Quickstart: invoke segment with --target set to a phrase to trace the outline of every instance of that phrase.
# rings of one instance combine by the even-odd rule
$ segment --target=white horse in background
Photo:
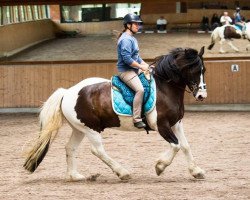
[[[235,26],[231,25],[223,25],[225,26],[218,27],[212,32],[211,37],[211,43],[208,47],[209,50],[211,50],[215,44],[217,40],[219,40],[220,46],[220,53],[226,53],[226,52],[223,48],[223,44],[226,40],[228,44],[234,51],[239,52],[239,49],[235,46],[233,45],[232,40],[233,39],[239,39],[243,38],[242,31],[237,29],[236,28]],[[245,37],[249,42],[250,40],[250,22],[249,22],[247,23],[246,24]],[[247,50],[249,50],[250,44],[247,44],[246,49]]]

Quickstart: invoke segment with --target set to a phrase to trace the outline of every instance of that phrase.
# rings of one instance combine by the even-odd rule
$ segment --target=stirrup
[[[140,129],[141,128],[145,128],[146,126],[146,124],[144,122],[140,121],[139,122],[135,122],[134,125],[135,127]]]

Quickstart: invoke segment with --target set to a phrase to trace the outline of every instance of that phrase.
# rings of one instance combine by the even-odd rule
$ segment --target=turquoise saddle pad
[[[242,31],[242,27],[239,25],[235,24],[234,26],[236,30],[238,30]],[[244,32],[246,30],[246,26],[244,26]]]
[[[111,81],[112,85],[111,92],[113,109],[116,114],[126,116],[132,116],[133,114],[133,108],[132,108],[134,96],[135,92],[130,88],[123,82],[121,80],[118,76],[113,76]],[[155,81],[152,76],[150,81],[147,80],[143,73],[142,72],[139,76],[140,79],[144,88],[144,92],[143,105],[142,112],[145,114],[151,112],[155,105],[156,99],[156,90]]]

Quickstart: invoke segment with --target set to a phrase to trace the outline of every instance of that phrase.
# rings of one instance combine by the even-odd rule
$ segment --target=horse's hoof
[[[122,180],[128,180],[132,178],[130,174],[126,174],[118,177]]]
[[[122,169],[121,172],[116,172],[117,176],[122,180],[127,180],[131,179],[131,175],[130,174],[126,169]]]
[[[155,167],[156,173],[158,176],[165,170],[166,166],[167,165],[162,162],[160,160],[156,165]]]
[[[197,179],[202,179],[200,180],[205,179],[205,174],[201,173],[199,173],[195,175],[192,176]]]
[[[197,179],[205,179],[205,171],[198,167],[193,168],[195,169],[189,169],[190,172],[193,177]]]
[[[219,53],[223,54],[227,52],[225,51],[220,51]]]
[[[82,175],[78,173],[73,173],[71,174],[67,174],[66,180],[67,179],[69,181],[82,181],[86,180],[85,176]]]

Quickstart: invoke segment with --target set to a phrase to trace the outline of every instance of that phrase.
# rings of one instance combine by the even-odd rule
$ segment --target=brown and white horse
[[[43,159],[47,152],[49,147],[63,122],[64,117],[73,129],[72,134],[70,139],[66,146],[67,172],[67,178],[70,180],[85,180],[84,176],[78,173],[75,158],[76,151],[80,143],[85,136],[88,138],[92,147],[90,151],[108,165],[119,178],[123,180],[130,178],[130,173],[117,162],[107,155],[103,147],[101,133],[107,128],[113,128],[125,131],[140,131],[133,126],[132,117],[116,115],[112,108],[111,97],[111,84],[109,80],[101,78],[88,78],[68,89],[60,88],[53,93],[44,104],[40,113],[40,120],[41,128],[39,136],[27,156],[24,168],[31,172],[34,172]],[[184,134],[182,119],[184,115],[184,95],[187,85],[197,100],[202,100],[207,97],[206,85],[204,79],[205,69],[202,56],[204,52],[204,47],[202,47],[199,53],[195,50],[190,48],[186,49],[178,48],[173,50],[170,54],[160,57],[157,61],[153,74],[156,84],[156,106],[146,117],[147,122],[151,129],[157,131],[166,141],[170,143],[170,150],[162,155],[158,160],[155,167],[157,175],[160,175],[168,165],[170,165],[179,149],[182,149],[186,157],[188,164],[188,168],[192,176],[196,178],[204,178],[205,174],[204,170],[197,166],[195,162],[189,145]]]
[[[218,27],[212,32],[211,37],[211,43],[208,47],[209,50],[211,50],[215,44],[217,40],[219,40],[220,46],[220,53],[226,53],[226,52],[223,48],[223,44],[226,40],[229,45],[234,51],[239,52],[239,49],[235,46],[233,45],[232,40],[233,39],[239,39],[243,38],[242,35],[242,31],[236,29],[236,27],[231,25],[223,25],[225,26]],[[249,42],[250,40],[250,22],[249,22],[247,23],[246,24],[245,37]],[[246,50],[249,50],[250,44],[248,43],[246,47]]]

